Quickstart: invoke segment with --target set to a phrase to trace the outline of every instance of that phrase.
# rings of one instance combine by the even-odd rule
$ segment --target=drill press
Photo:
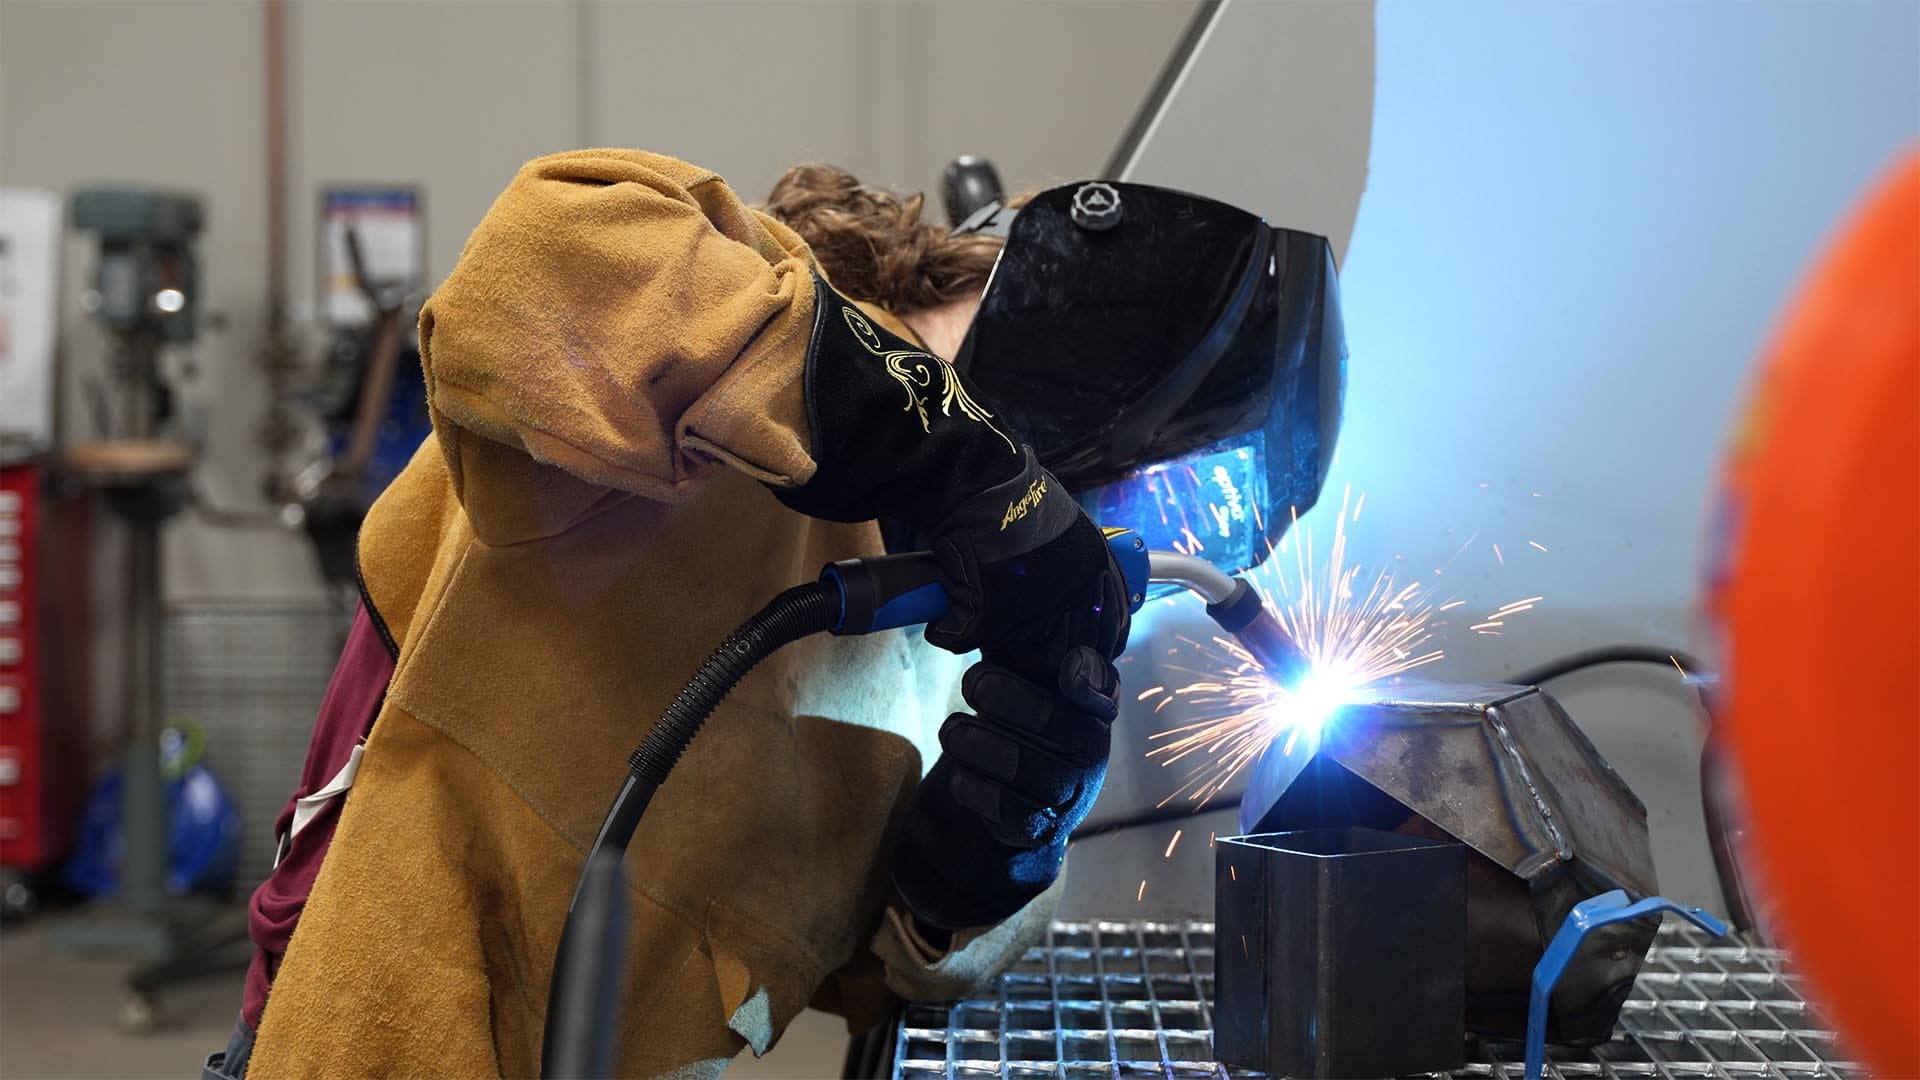
[[[68,442],[60,458],[66,472],[98,493],[126,527],[128,555],[125,657],[126,705],[122,815],[126,851],[118,897],[128,919],[97,920],[77,928],[66,943],[78,947],[134,948],[151,956],[166,953],[176,944],[164,917],[168,827],[167,804],[160,759],[162,640],[161,525],[184,505],[186,478],[195,456],[193,444],[166,434],[173,411],[170,392],[158,369],[162,347],[193,341],[199,288],[198,267],[192,247],[204,223],[201,202],[193,196],[134,187],[101,186],[77,190],[70,206],[74,229],[95,236],[98,256],[83,307],[110,335],[114,400],[101,403],[101,438]]]

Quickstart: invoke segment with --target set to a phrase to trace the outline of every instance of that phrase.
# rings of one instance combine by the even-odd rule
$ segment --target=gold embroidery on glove
[[[903,411],[915,411],[925,432],[931,433],[926,391],[931,391],[936,369],[941,377],[940,408],[942,415],[951,416],[956,405],[961,415],[987,426],[1004,440],[1015,454],[1019,453],[1017,446],[992,421],[993,415],[971,397],[951,365],[943,359],[920,350],[885,350],[877,333],[864,316],[852,307],[843,307],[843,313],[850,328],[868,350],[883,360],[887,371],[906,391],[909,400]]]

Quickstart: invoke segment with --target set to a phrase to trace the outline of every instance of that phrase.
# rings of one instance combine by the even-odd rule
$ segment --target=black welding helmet
[[[1341,418],[1346,356],[1334,261],[1326,238],[1270,225],[1253,213],[1210,199],[1169,189],[1119,182],[1084,182],[1044,190],[1017,210],[989,203],[954,230],[1001,235],[1006,241],[956,362],[1009,427],[1017,430],[1098,522],[1140,530],[1151,547],[1181,549],[1233,572],[1259,564],[1295,515],[1312,507],[1326,478]]]

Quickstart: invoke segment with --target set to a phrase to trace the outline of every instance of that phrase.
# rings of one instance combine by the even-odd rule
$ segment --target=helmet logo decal
[[[1120,222],[1122,213],[1121,198],[1116,189],[1109,184],[1095,181],[1084,184],[1074,193],[1069,215],[1076,224],[1089,231],[1101,231],[1112,228]]]

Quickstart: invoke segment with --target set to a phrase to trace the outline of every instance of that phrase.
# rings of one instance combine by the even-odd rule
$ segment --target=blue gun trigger
[[[875,610],[869,632],[928,623],[938,619],[949,611],[949,599],[938,582],[923,585],[891,598]]]

